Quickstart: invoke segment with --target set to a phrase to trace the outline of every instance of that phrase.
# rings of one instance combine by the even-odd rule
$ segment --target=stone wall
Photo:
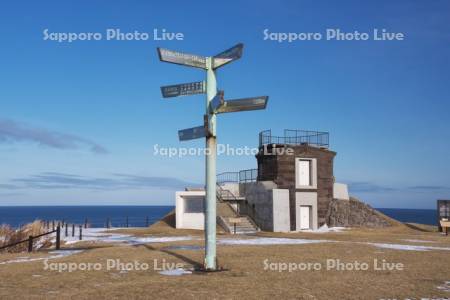
[[[349,200],[340,200],[334,199],[330,202],[327,217],[327,223],[329,227],[367,227],[376,228],[393,226],[394,224],[398,222],[390,218],[366,204],[351,196]]]
[[[296,209],[295,205],[296,201],[295,194],[303,189],[296,189],[295,158],[317,158],[317,189],[308,189],[307,192],[317,192],[318,196],[318,222],[320,227],[326,222],[326,218],[330,201],[333,199],[333,186],[334,182],[333,167],[333,162],[336,152],[325,149],[307,145],[304,145],[288,146],[295,151],[293,156],[286,153],[277,152],[269,147],[268,151],[277,154],[273,155],[264,155],[262,148],[256,156],[258,163],[258,180],[272,180],[281,189],[288,189],[290,197],[290,212],[291,230],[295,230],[296,226]]]

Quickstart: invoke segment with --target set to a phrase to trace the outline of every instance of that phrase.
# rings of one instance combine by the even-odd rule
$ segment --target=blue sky
[[[157,46],[203,55],[213,55],[239,42],[245,43],[243,58],[218,71],[219,88],[224,89],[227,98],[270,95],[269,105],[265,111],[220,115],[218,126],[219,142],[236,147],[257,147],[259,131],[266,129],[281,134],[284,128],[330,131],[331,149],[338,153],[335,162],[336,181],[348,183],[352,194],[377,207],[434,208],[436,198],[450,198],[450,119],[448,115],[450,107],[450,4],[446,1],[236,1],[219,2],[151,1],[14,1],[0,5],[0,205],[173,204],[175,189],[204,181],[203,156],[171,158],[154,155],[153,147],[204,146],[201,140],[179,144],[176,130],[201,125],[205,97],[201,95],[169,100],[161,99],[159,87],[163,85],[203,80],[204,71],[159,62],[155,50]],[[61,43],[43,39],[45,28],[52,32],[104,32],[109,28],[153,33],[154,29],[184,33],[182,41],[126,41],[80,41]],[[376,28],[405,34],[404,41],[298,41],[289,43],[265,40],[263,32],[323,32],[328,28],[371,33]],[[253,156],[219,156],[218,172],[257,167]]]

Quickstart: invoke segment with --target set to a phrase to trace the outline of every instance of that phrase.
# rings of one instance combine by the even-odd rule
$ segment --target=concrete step
[[[255,233],[259,230],[249,218],[248,216],[241,216],[239,217],[226,217],[222,218],[224,223],[226,223],[227,231],[231,233],[235,233],[236,230],[236,234],[244,234]]]

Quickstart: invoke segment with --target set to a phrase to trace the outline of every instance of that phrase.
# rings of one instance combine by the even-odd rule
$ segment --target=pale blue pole
[[[207,65],[206,88],[206,113],[208,116],[208,125],[211,136],[207,134],[206,141],[206,176],[205,219],[205,270],[216,270],[216,190],[216,150],[217,146],[216,135],[216,117],[215,113],[211,113],[209,108],[211,100],[214,98],[217,92],[217,87],[216,76],[213,67],[213,58],[209,57],[206,59]]]

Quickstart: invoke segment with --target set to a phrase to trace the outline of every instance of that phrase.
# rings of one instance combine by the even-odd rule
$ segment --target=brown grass
[[[246,246],[218,246],[219,264],[228,271],[213,273],[196,273],[179,277],[163,276],[154,270],[121,272],[116,270],[61,272],[44,270],[43,261],[0,265],[0,299],[32,298],[37,299],[270,299],[392,299],[449,298],[450,292],[436,288],[450,280],[450,251],[432,251],[422,252],[381,249],[360,242],[388,242],[402,244],[415,244],[404,240],[409,239],[433,241],[432,246],[450,247],[450,238],[435,232],[423,232],[403,226],[396,226],[386,229],[354,229],[347,232],[322,234],[306,233],[259,233],[260,236],[317,239],[326,239],[332,242],[297,245]],[[135,262],[146,263],[153,267],[155,258],[159,265],[163,262],[184,264],[186,268],[201,264],[203,260],[203,251],[167,249],[171,245],[203,245],[203,240],[183,241],[185,242],[151,244],[135,246],[113,245],[92,245],[82,253],[50,262],[99,263],[105,266],[107,259],[119,259],[124,262]],[[372,265],[374,259],[403,264],[405,269],[401,271],[375,271],[372,267],[366,271],[348,271],[326,270],[326,260],[335,258],[345,262],[364,262]],[[320,263],[324,268],[318,271],[277,272],[263,269],[265,259],[269,262]],[[174,234],[173,228],[159,224],[143,230],[139,233],[161,235]],[[0,255],[0,261],[13,258],[9,253],[6,258]],[[185,231],[175,231],[180,235],[185,235]]]
[[[42,221],[36,220],[33,222],[25,225],[18,229],[13,229],[7,225],[2,225],[0,228],[0,235],[2,239],[0,243],[0,246],[11,244],[28,239],[30,235],[31,236],[36,236],[41,234],[47,232]],[[9,247],[1,251],[12,253],[23,252],[28,250],[28,243],[24,242],[15,246]],[[49,237],[42,237],[38,240],[36,239],[34,243],[34,247],[39,248],[45,248],[51,244]]]

